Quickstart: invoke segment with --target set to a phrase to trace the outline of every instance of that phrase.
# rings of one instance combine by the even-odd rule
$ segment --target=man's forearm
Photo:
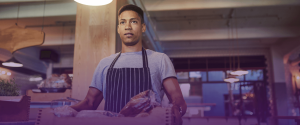
[[[71,107],[77,111],[86,110],[96,110],[101,102],[103,98],[103,96],[102,92],[95,88],[89,88],[89,90],[87,94],[87,95],[84,100],[83,100],[77,104],[72,106]]]
[[[172,104],[178,107],[180,112],[182,116],[186,113],[187,106],[185,101],[181,95],[175,95],[177,94],[173,95],[175,94],[171,95],[170,99],[169,100]]]
[[[95,108],[95,106],[91,105],[88,99],[85,99],[80,102],[72,106],[69,106],[72,108],[79,112],[79,111],[84,110],[94,110],[98,107]]]
[[[177,79],[173,78],[167,78],[169,79],[165,79],[163,83],[166,94],[169,100],[172,104],[177,106],[179,109],[180,112],[181,110],[181,115],[184,115],[186,111],[187,107],[186,103],[184,99],[178,83]]]

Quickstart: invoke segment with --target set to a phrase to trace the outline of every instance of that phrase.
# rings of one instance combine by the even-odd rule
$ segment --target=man
[[[132,97],[146,90],[152,90],[156,93],[156,101],[161,102],[165,91],[170,102],[176,107],[174,111],[176,117],[177,123],[182,124],[181,116],[185,114],[187,107],[182,95],[173,66],[168,56],[162,53],[155,52],[151,50],[145,50],[142,46],[142,35],[146,30],[146,26],[144,22],[142,9],[134,5],[126,5],[121,7],[118,13],[118,33],[122,41],[122,50],[120,53],[114,54],[101,60],[96,68],[90,88],[84,100],[77,104],[70,107],[77,111],[84,110],[95,110],[104,97],[105,102],[105,110],[109,111],[118,112],[123,108],[130,99]]]

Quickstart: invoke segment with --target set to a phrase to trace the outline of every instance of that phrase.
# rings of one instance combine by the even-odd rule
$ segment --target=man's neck
[[[138,42],[136,45],[132,46],[127,46],[123,44],[123,41],[122,43],[122,52],[121,50],[122,53],[133,52],[137,52],[142,51],[142,42]]]

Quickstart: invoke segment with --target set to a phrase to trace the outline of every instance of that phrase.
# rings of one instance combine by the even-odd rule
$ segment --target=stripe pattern
[[[105,110],[119,113],[122,108],[129,102],[132,97],[140,93],[141,92],[148,90],[152,90],[151,79],[150,70],[148,66],[148,61],[147,54],[144,48],[142,48],[142,50],[143,68],[113,68],[113,67],[120,56],[121,52],[119,53],[110,66],[107,72],[106,81],[106,86],[107,84],[106,91]]]

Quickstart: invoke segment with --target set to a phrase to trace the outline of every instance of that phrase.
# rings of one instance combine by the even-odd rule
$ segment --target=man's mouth
[[[124,35],[127,37],[132,37],[133,35],[133,33],[125,33]]]

